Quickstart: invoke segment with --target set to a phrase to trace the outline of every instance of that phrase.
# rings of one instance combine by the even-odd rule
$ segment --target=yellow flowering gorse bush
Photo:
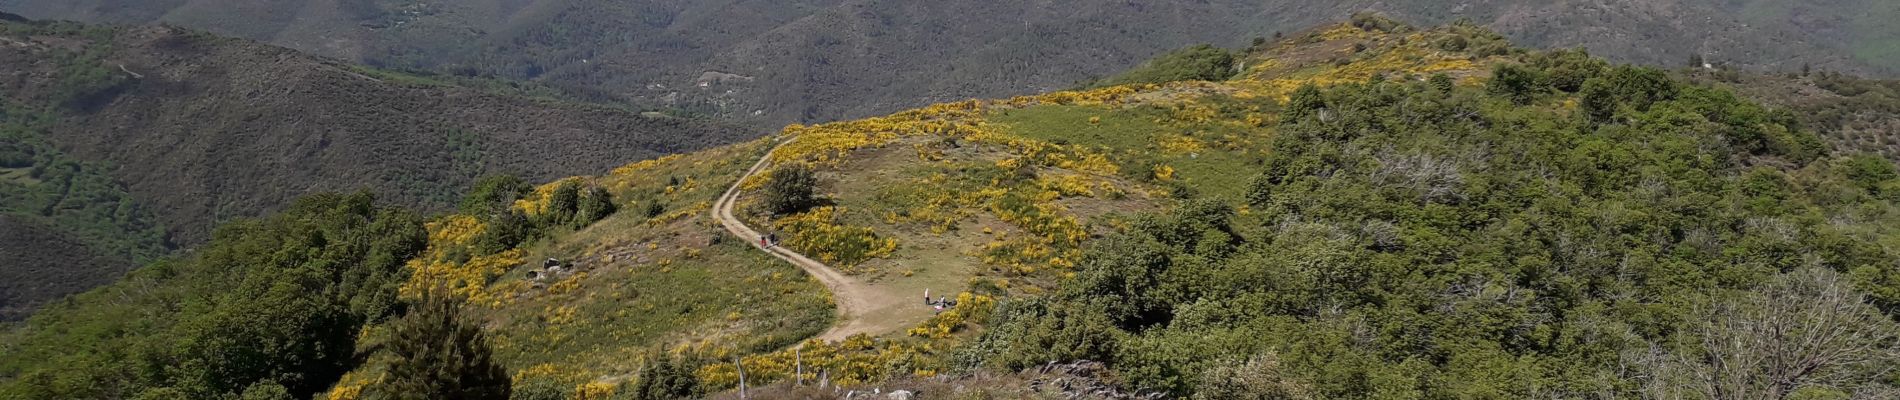
[[[887,256],[897,249],[898,244],[895,239],[881,237],[869,228],[842,225],[837,222],[846,210],[838,207],[820,207],[774,221],[773,225],[776,230],[785,233],[784,244],[800,252],[817,258],[821,261],[848,270],[867,260]]]
[[[566,184],[581,184],[583,179],[576,177],[570,177],[537,186],[532,192],[513,203],[513,208],[521,211],[529,217],[536,217],[547,213],[554,192]]]
[[[474,304],[489,304],[497,300],[484,290],[488,283],[522,262],[522,250],[513,249],[490,255],[470,257],[465,261],[459,262],[450,257],[453,253],[467,250],[474,240],[485,231],[486,227],[476,218],[464,215],[452,215],[426,224],[429,234],[429,243],[423,255],[407,262],[412,277],[399,289],[400,295],[406,298],[418,298],[427,290],[439,288],[448,290],[450,294],[468,299]]]

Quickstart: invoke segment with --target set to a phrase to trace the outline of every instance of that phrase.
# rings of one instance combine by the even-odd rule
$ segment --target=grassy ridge
[[[788,129],[800,141],[777,160],[814,167],[838,206],[870,212],[840,221],[901,243],[880,267],[921,259],[966,265],[970,291],[1006,296],[994,311],[946,312],[907,332],[913,339],[803,345],[829,366],[897,372],[839,377],[844,382],[966,371],[1011,371],[1076,360],[1102,361],[1128,387],[1193,398],[1243,392],[1297,398],[1715,397],[1714,391],[1800,397],[1892,394],[1900,378],[1881,366],[1896,363],[1892,256],[1895,166],[1882,158],[1828,148],[1793,115],[1654,69],[1612,65],[1577,51],[1540,52],[1490,46],[1500,38],[1469,25],[1413,32],[1384,23],[1332,26],[1263,50],[1233,81],[1128,86],[1009,99],[944,104],[878,118]],[[1733,367],[1747,358],[1795,356],[1779,345],[1798,340],[1833,341],[1852,356],[1805,371]],[[747,373],[762,380],[789,379],[789,350],[744,358]],[[1748,327],[1829,324],[1840,329],[1769,337]],[[703,384],[731,387],[736,371],[716,363],[698,371]],[[1134,218],[1098,218],[1103,210],[1150,212]],[[1754,385],[1770,376],[1796,376],[1786,386]],[[1735,377],[1711,383],[1698,376]]]
[[[1699,396],[1749,392],[1766,396],[1844,396],[1895,392],[1900,375],[1867,366],[1900,362],[1892,348],[1896,299],[1890,285],[1900,274],[1886,259],[1896,207],[1888,192],[1895,166],[1882,158],[1849,153],[1824,154],[1821,138],[1798,128],[1794,116],[1747,102],[1724,90],[1685,84],[1660,71],[1607,65],[1566,52],[1515,54],[1498,62],[1477,87],[1392,69],[1366,80],[1297,88],[1272,120],[1270,140],[1251,143],[1260,165],[1226,171],[1253,179],[1242,198],[1195,199],[1094,243],[1071,279],[1049,297],[1007,301],[963,360],[1006,371],[1079,358],[1105,361],[1134,387],[1210,398],[1222,393],[1264,393],[1293,398],[1465,398]],[[1792,356],[1774,345],[1805,340],[1834,340],[1850,357],[1799,372],[1771,367],[1734,368],[1739,359]],[[1840,323],[1839,330],[1774,336],[1738,326],[1815,324]],[[1186,102],[1199,103],[1236,103],[1232,97],[1202,96]],[[1760,385],[1770,376],[1793,376],[1786,386]],[[1737,381],[1708,382],[1701,375]]]

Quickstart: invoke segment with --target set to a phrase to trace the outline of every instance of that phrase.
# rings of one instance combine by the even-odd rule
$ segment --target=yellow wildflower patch
[[[616,168],[610,172],[610,175],[619,176],[628,176],[643,172],[652,170],[661,165],[675,161],[683,157],[683,154],[674,154],[658,158],[645,160],[632,163]]]
[[[1164,154],[1177,155],[1196,153],[1203,152],[1206,148],[1206,144],[1200,140],[1194,137],[1185,135],[1164,135],[1158,139],[1158,146]]]
[[[1167,165],[1157,165],[1154,169],[1153,174],[1155,179],[1162,181],[1173,181],[1176,170],[1172,167]]]
[[[615,393],[618,386],[612,383],[604,382],[591,382],[582,384],[576,386],[572,398],[575,400],[604,400],[612,398]]]
[[[514,202],[513,207],[531,217],[542,215],[547,213],[553,193],[566,184],[582,184],[582,178],[576,177],[569,177],[535,187],[533,192]]]
[[[895,238],[883,238],[869,228],[842,225],[837,223],[845,211],[842,207],[821,207],[777,220],[773,224],[776,230],[786,233],[784,244],[805,254],[813,256],[828,264],[833,264],[849,270],[856,265],[874,258],[886,257],[896,250],[898,244]]]
[[[519,249],[512,249],[495,254],[470,258],[467,262],[457,263],[437,257],[427,257],[433,261],[425,261],[421,258],[412,260],[407,264],[411,271],[411,278],[400,290],[401,295],[407,298],[416,298],[431,288],[444,288],[449,290],[452,295],[463,297],[474,303],[486,303],[490,294],[483,290],[489,282],[505,273],[515,266],[522,264],[523,251]]]

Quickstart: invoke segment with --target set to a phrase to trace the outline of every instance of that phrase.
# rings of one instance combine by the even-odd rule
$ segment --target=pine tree
[[[508,399],[511,393],[511,383],[508,372],[494,360],[485,336],[479,327],[461,319],[459,303],[442,295],[429,295],[411,309],[409,314],[392,325],[392,333],[388,348],[395,360],[388,367],[386,380],[365,388],[365,398],[394,400],[399,399]]]
[[[700,395],[701,391],[697,377],[692,373],[693,369],[682,360],[676,360],[664,355],[653,355],[648,366],[640,371],[633,395],[635,399],[666,399],[687,398]]]

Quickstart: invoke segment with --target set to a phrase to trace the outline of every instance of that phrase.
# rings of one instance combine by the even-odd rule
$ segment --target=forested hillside
[[[163,261],[143,267],[118,282],[51,307],[37,315],[30,324],[4,336],[0,366],[0,395],[9,398],[204,398],[272,390],[305,395],[326,388],[355,362],[354,344],[363,325],[381,321],[400,310],[395,288],[409,275],[402,263],[419,252],[427,239],[420,219],[410,212],[375,207],[369,194],[349,196],[327,195],[304,199],[272,218],[234,223],[221,228],[215,240],[188,258]]]
[[[1740,94],[1767,104],[1788,109],[1803,125],[1821,133],[1836,152],[1861,152],[1881,155],[1900,162],[1900,107],[1900,81],[1873,79],[1834,72],[1808,71],[1777,74],[1764,74],[1730,70],[1692,70],[1686,76],[1695,81],[1731,89]]]
[[[134,198],[111,175],[109,163],[89,162],[68,155],[48,141],[43,134],[58,123],[54,114],[7,99],[0,99],[0,266],[0,321],[23,319],[44,302],[111,282],[131,268],[157,259],[174,248],[170,234],[149,205]]]
[[[202,244],[217,222],[269,213],[311,192],[370,190],[393,204],[429,211],[445,210],[482,174],[511,173],[537,180],[605,170],[628,161],[693,150],[758,136],[754,132],[705,120],[549,99],[548,90],[533,85],[395,73],[300,54],[291,50],[174,27],[105,28],[74,24],[0,21],[0,127],[0,208],[16,222],[61,233],[45,239],[81,245],[79,252],[43,252],[30,245],[0,247],[7,259],[23,261],[0,269],[62,269],[59,274],[9,272],[0,308],[24,307],[113,279],[128,268],[176,248]]]
[[[1491,28],[1524,45],[1541,48],[1584,47],[1615,61],[1674,66],[1698,59],[1762,70],[1791,71],[1806,65],[1833,71],[1892,74],[1900,63],[1900,32],[1887,20],[1900,13],[1900,4],[1878,0],[1817,1],[1721,0],[1401,1],[1261,1],[1137,2],[1113,1],[1021,2],[968,1],[890,2],[857,0],[725,1],[490,0],[445,2],[348,0],[287,3],[258,0],[3,0],[0,9],[33,17],[119,23],[170,23],[274,43],[311,52],[384,66],[545,82],[581,97],[685,109],[755,122],[764,127],[862,117],[936,102],[1045,92],[1114,73],[1164,51],[1202,42],[1234,47],[1371,9],[1426,26],[1467,19]]]
[[[737,397],[743,381],[750,398],[806,398],[907,389],[924,398],[1128,398],[1152,394],[1176,398],[1399,399],[1633,398],[1887,399],[1900,393],[1900,169],[1855,132],[1880,114],[1891,84],[1824,74],[1782,76],[1778,88],[1720,70],[1685,72],[1610,63],[1579,50],[1527,50],[1476,24],[1417,28],[1374,14],[1238,49],[1186,47],[1074,91],[945,103],[862,120],[787,127],[776,137],[624,165],[606,173],[532,183],[507,177],[481,178],[452,212],[425,219],[372,205],[369,195],[314,197],[275,217],[232,224],[200,252],[142,268],[128,280],[84,294],[0,336],[0,397],[382,398],[421,397],[552,399]],[[767,255],[754,245],[774,245],[807,257],[852,284],[847,292]],[[868,308],[871,330],[836,341],[817,339],[825,324],[861,323],[827,315],[848,305]],[[1827,88],[1831,97],[1787,97],[1804,85]],[[733,237],[728,222],[758,228],[762,237]]]
[[[369,193],[309,196],[271,217],[227,223],[199,250],[142,267],[121,280],[48,307],[17,328],[0,331],[0,398],[378,398],[566,398],[578,389],[611,394],[622,382],[596,383],[598,375],[644,376],[684,339],[758,352],[785,347],[819,331],[829,319],[825,293],[790,266],[777,264],[706,225],[707,204],[761,148],[753,143],[628,164],[602,176],[566,178],[534,187],[508,175],[482,178],[452,212],[424,220],[407,210],[382,206]],[[667,372],[668,376],[691,376],[684,369]]]

